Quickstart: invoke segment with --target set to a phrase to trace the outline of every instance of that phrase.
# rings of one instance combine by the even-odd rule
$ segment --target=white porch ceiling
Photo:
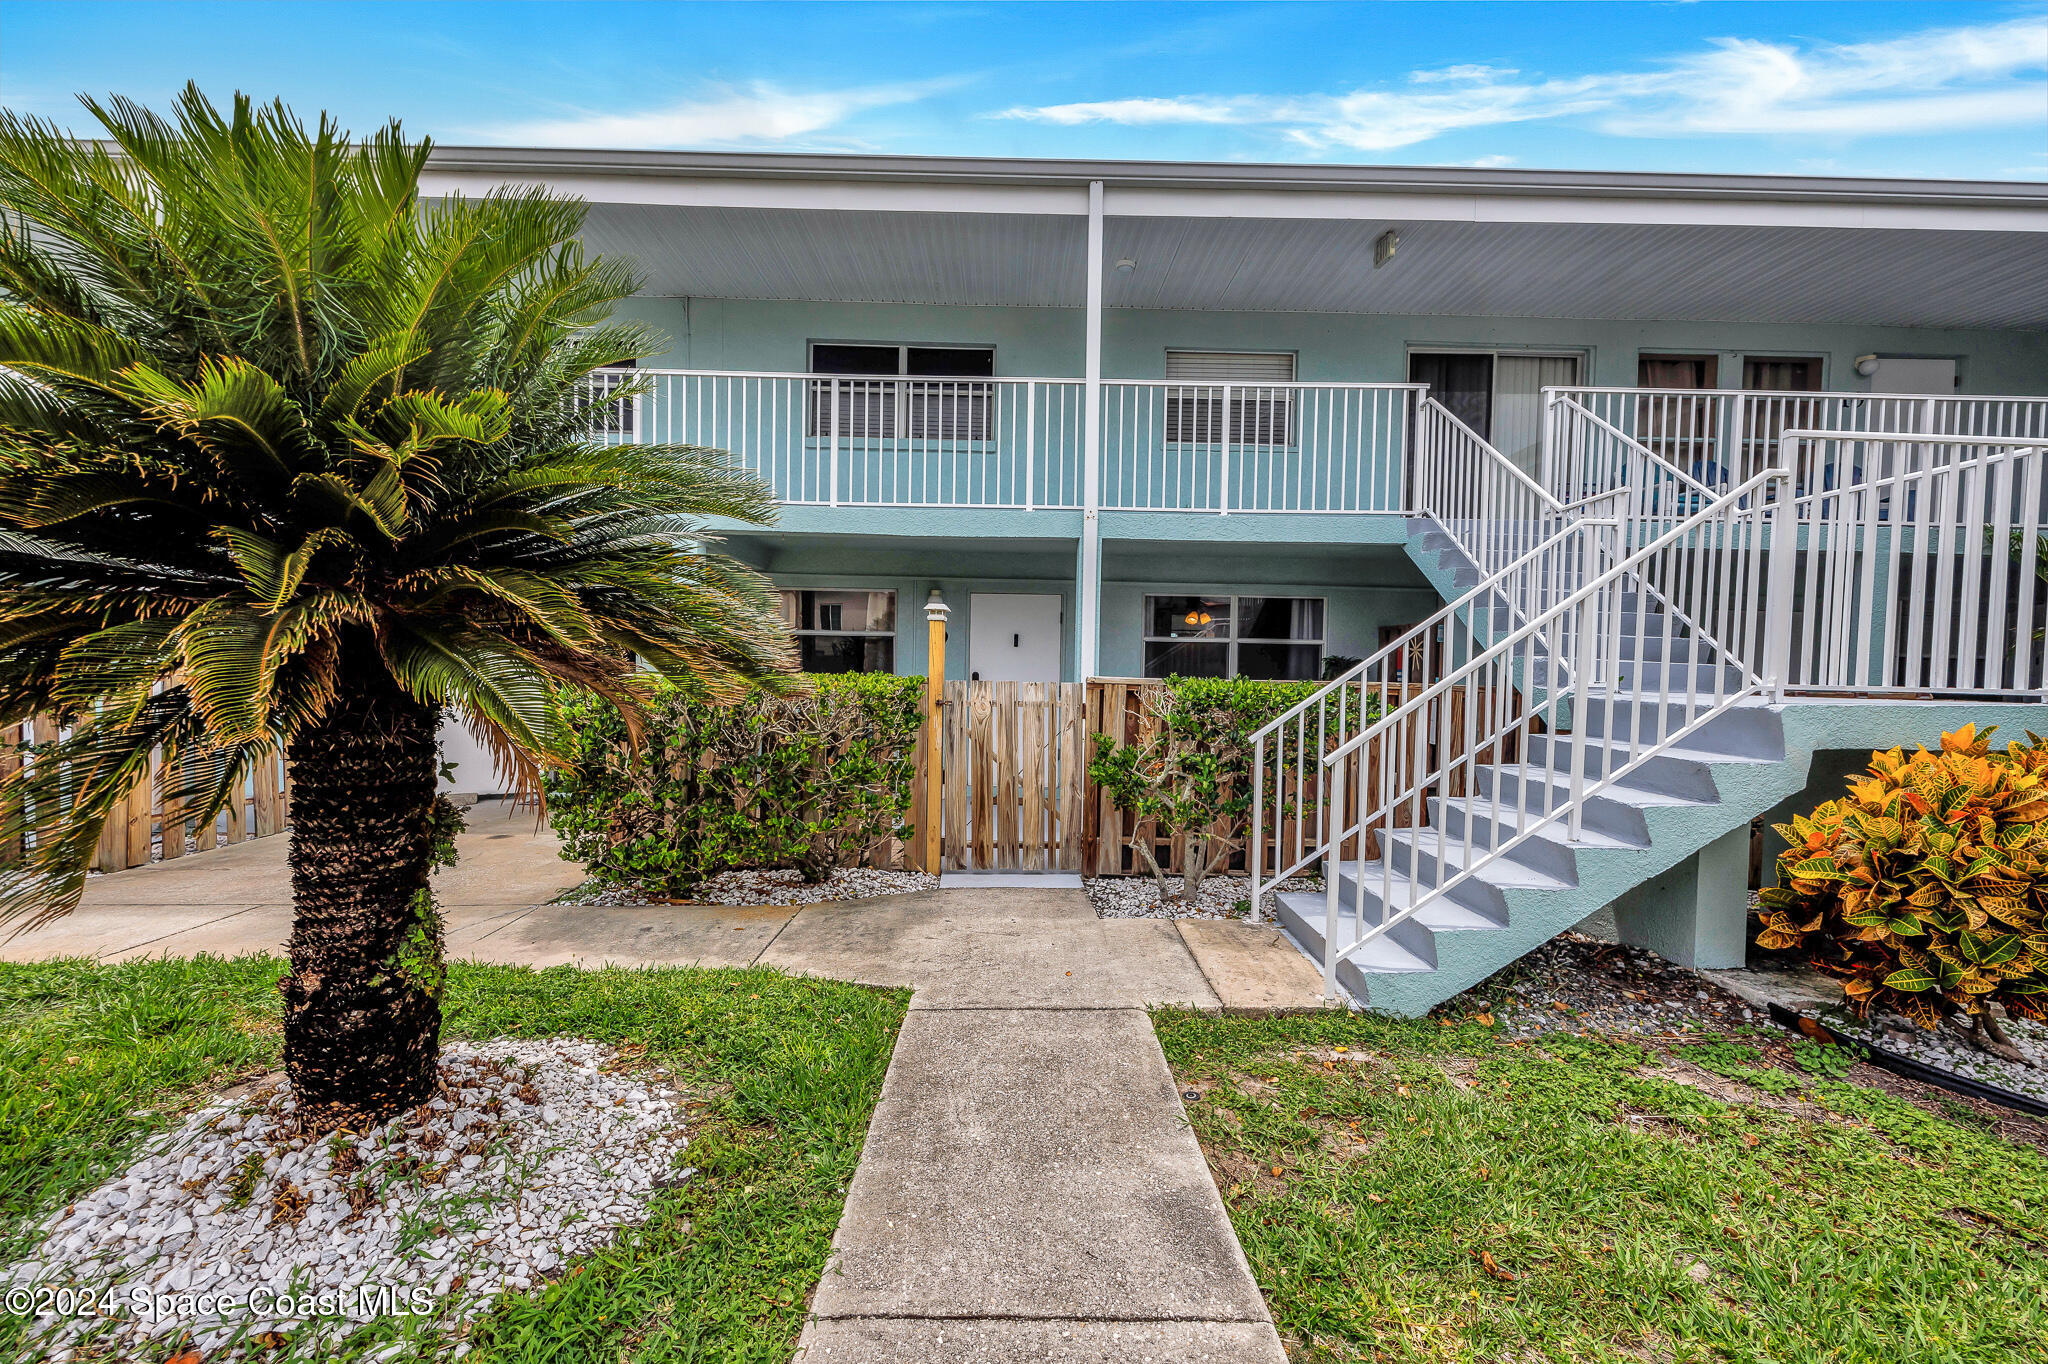
[[[1132,271],[1107,271],[1106,302],[1109,307],[2048,329],[2048,238],[2033,232],[1705,224],[1480,222],[1225,217],[1111,216],[1106,220],[1106,257],[1135,259]],[[1086,221],[1074,215],[833,210],[603,203],[593,206],[586,236],[595,248],[638,258],[652,294],[792,300],[1081,307]],[[1371,269],[1371,243],[1390,226],[1402,234],[1396,258],[1382,270]]]

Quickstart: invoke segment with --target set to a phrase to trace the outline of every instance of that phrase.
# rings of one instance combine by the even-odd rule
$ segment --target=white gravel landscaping
[[[1906,1019],[1874,1015],[1861,1021],[1845,1009],[1831,1009],[1820,1014],[1821,1020],[1844,1035],[1870,1043],[1892,1053],[1983,1083],[2048,1102],[2048,1027],[2026,1020],[2004,1018],[2005,1030],[2017,1050],[2034,1064],[2024,1067],[1978,1049],[1965,1034],[1966,1025],[1954,1020],[1929,1033]]]
[[[822,884],[806,885],[794,870],[737,870],[719,874],[706,880],[688,901],[651,901],[644,891],[624,886],[599,886],[587,884],[560,895],[557,902],[617,906],[657,903],[684,903],[741,906],[814,904],[903,894],[938,889],[939,878],[925,873],[868,868],[841,868]]]
[[[1149,876],[1092,877],[1083,884],[1099,918],[1184,918],[1237,919],[1246,917],[1249,906],[1249,878],[1241,874],[1216,874],[1203,879],[1193,900],[1184,897],[1182,877],[1167,877],[1168,897],[1162,901],[1157,882]],[[1264,915],[1271,918],[1278,893],[1322,890],[1320,878],[1292,878],[1264,895]]]
[[[5,1288],[53,1291],[33,1336],[49,1360],[152,1357],[184,1336],[206,1361],[258,1357],[288,1336],[299,1354],[311,1343],[337,1347],[366,1320],[386,1319],[377,1338],[453,1331],[503,1291],[535,1288],[624,1227],[644,1220],[657,1193],[692,1174],[678,1163],[688,1141],[665,1076],[618,1069],[614,1050],[579,1040],[542,1040],[445,1047],[441,1095],[384,1126],[360,1135],[301,1136],[288,1081],[277,1080],[243,1097],[213,1102],[154,1143],[130,1169],[52,1216],[35,1256],[4,1272]],[[469,1348],[457,1342],[435,1350],[436,1358],[458,1359]],[[371,1358],[411,1347],[380,1345]]]

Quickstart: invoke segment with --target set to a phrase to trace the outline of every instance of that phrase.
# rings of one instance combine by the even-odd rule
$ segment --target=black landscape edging
[[[1842,1033],[1813,1017],[1797,1013],[1781,1004],[1773,1002],[1766,1007],[1772,1020],[1782,1026],[1816,1039],[1859,1049],[1870,1063],[1900,1076],[2038,1116],[2048,1117],[2048,1102],[1947,1071],[1874,1045],[1865,1039]]]

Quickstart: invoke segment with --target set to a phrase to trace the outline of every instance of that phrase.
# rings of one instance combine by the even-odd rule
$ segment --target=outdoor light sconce
[[[1854,362],[1854,370],[1857,375],[1867,378],[1872,377],[1879,368],[1879,357],[1875,354],[1866,354],[1856,358]]]
[[[1376,270],[1386,265],[1394,256],[1401,239],[1397,230],[1389,229],[1376,238],[1373,244],[1373,268]]]

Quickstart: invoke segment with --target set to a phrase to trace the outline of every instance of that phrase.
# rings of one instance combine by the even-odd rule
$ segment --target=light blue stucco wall
[[[1104,375],[1111,378],[1161,378],[1167,348],[1200,347],[1296,351],[1302,381],[1406,382],[1410,347],[1577,349],[1589,353],[1592,383],[1633,386],[1640,352],[1719,353],[1722,386],[1740,386],[1742,354],[1822,355],[1826,388],[1853,392],[1868,386],[1852,372],[1855,356],[1869,353],[1956,357],[1962,393],[2048,394],[2048,332],[1695,322],[1231,312],[1110,310],[1104,318]],[[638,297],[621,306],[622,315],[652,324],[675,339],[670,353],[657,363],[677,368],[800,371],[806,367],[807,341],[860,340],[993,345],[999,376],[1075,377],[1082,369],[1083,318],[1079,309],[822,303]]]
[[[1320,596],[1326,599],[1325,653],[1362,657],[1376,650],[1382,626],[1414,624],[1436,611],[1441,601],[1399,546],[1308,546],[1111,540],[1105,546],[1099,676],[1138,676],[1143,670],[1143,611],[1147,594]],[[921,674],[925,667],[924,603],[935,588],[950,608],[947,675],[956,680],[967,678],[974,623],[970,599],[975,592],[1058,594],[1063,604],[1063,678],[1076,679],[1074,553],[1072,545],[994,546],[968,541],[753,536],[736,539],[729,547],[736,556],[761,569],[778,587],[886,590],[897,593],[896,670],[903,675]]]

